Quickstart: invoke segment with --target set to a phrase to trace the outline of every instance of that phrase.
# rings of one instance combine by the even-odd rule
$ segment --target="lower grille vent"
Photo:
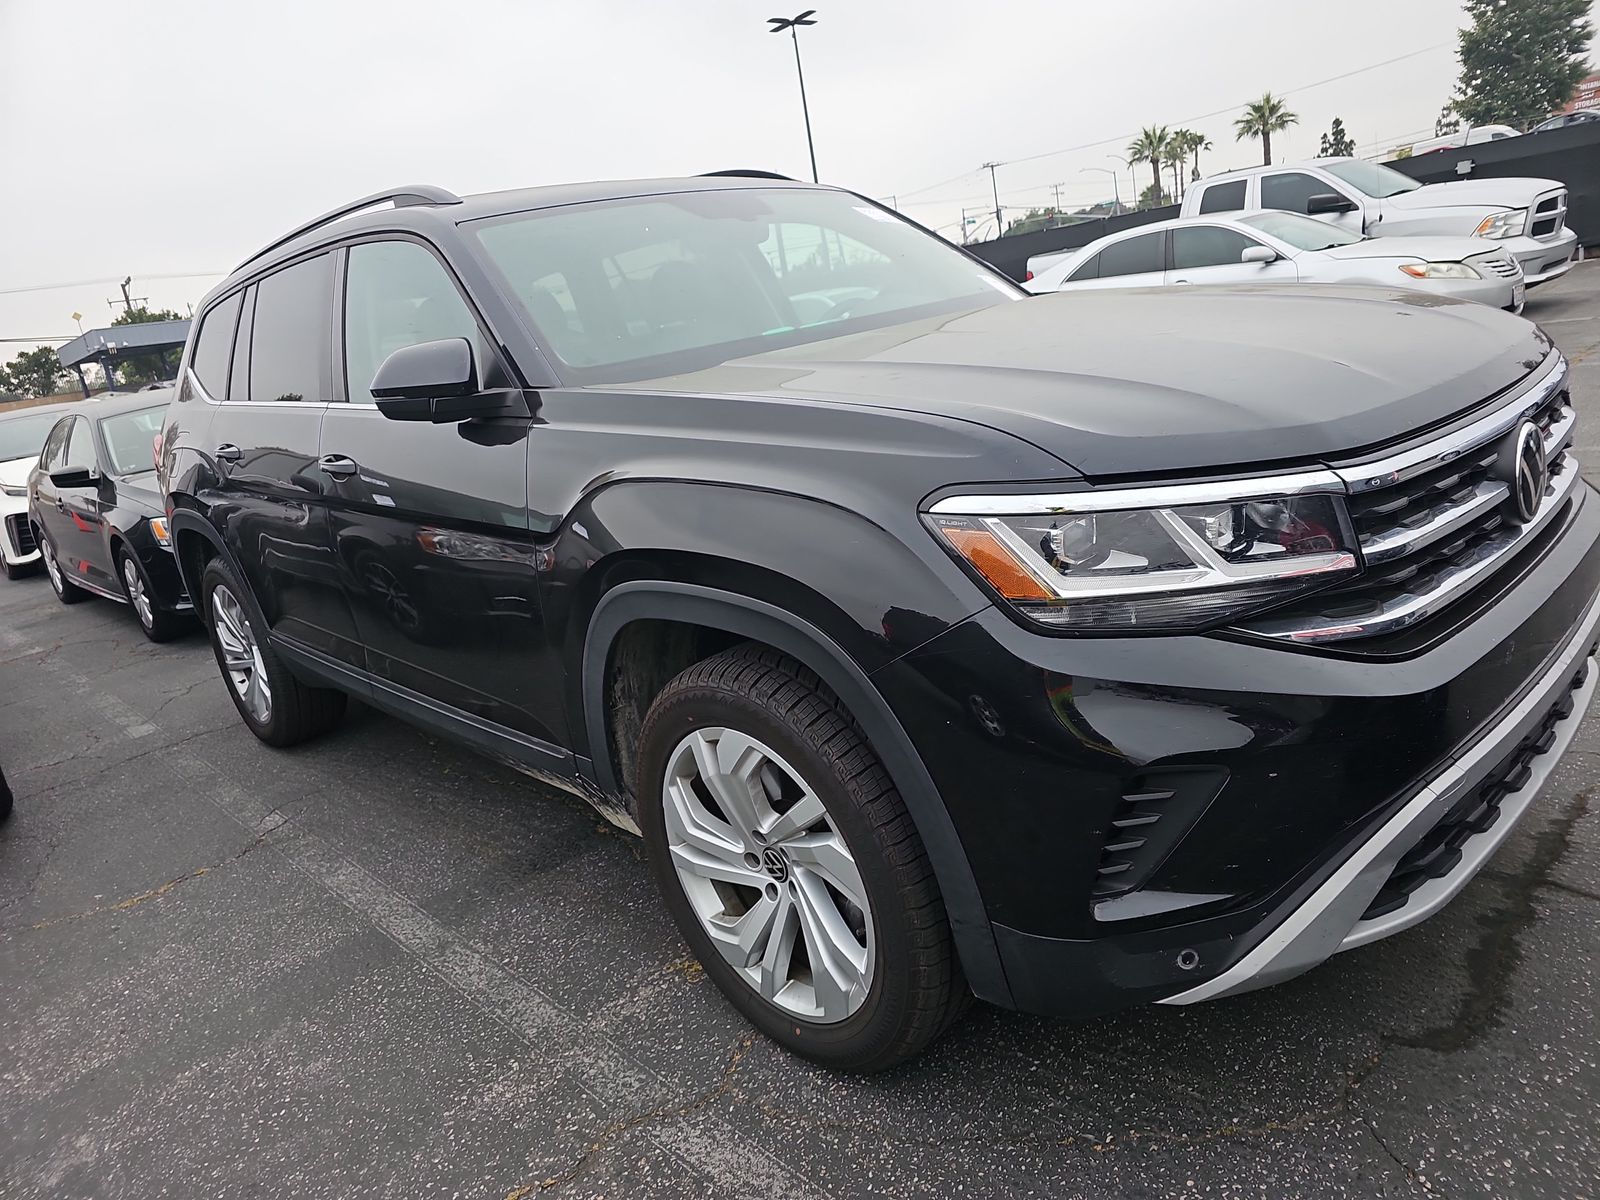
[[[1096,901],[1123,894],[1144,885],[1221,790],[1228,776],[1225,769],[1204,767],[1165,767],[1148,769],[1130,777],[1109,822],[1102,845],[1092,892]]]
[[[37,551],[37,545],[32,528],[23,514],[15,514],[7,517],[6,521],[12,542],[20,556],[25,556]]]

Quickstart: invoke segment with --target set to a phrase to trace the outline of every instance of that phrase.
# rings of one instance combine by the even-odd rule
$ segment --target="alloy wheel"
[[[877,959],[872,914],[861,873],[844,839],[817,794],[774,750],[737,729],[702,728],[680,741],[668,758],[663,790],[667,843],[678,880],[705,933],[742,979],[760,995],[790,1015],[818,1023],[836,1023],[854,1015],[869,995]]]
[[[270,721],[272,713],[272,696],[260,650],[248,620],[239,602],[228,587],[220,584],[213,589],[211,600],[214,632],[222,655],[224,671],[245,709],[258,724],[265,725]]]
[[[47,538],[42,541],[43,555],[48,576],[54,589],[59,597],[64,591],[64,582],[56,556],[55,549],[52,541]]]
[[[131,603],[137,614],[142,626],[148,631],[153,627],[154,619],[153,607],[142,576],[132,558],[124,556],[122,564],[122,572],[125,589]]]

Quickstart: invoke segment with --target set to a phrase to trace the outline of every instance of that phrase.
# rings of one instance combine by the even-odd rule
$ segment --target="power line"
[[[126,276],[117,276],[57,283],[31,285],[20,287],[0,289],[0,295],[10,295],[95,286],[108,284],[119,285]],[[159,280],[205,278],[220,278],[229,272],[188,272],[186,273],[171,273],[137,274],[132,277],[144,280]]]

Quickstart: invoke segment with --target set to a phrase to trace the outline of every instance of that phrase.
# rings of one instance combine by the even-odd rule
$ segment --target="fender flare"
[[[177,552],[177,535],[186,532],[198,534],[211,544],[217,556],[221,557],[237,578],[244,583],[244,595],[238,598],[250,609],[250,615],[261,630],[271,628],[259,603],[248,583],[249,579],[213,525],[191,509],[179,507],[174,509],[169,519],[174,541],[174,554],[180,576],[201,621],[207,623],[200,594],[200,578],[190,579],[187,570],[187,564],[182,554]]]
[[[622,583],[602,595],[591,616],[583,649],[581,689],[585,730],[593,769],[599,785],[610,794],[624,794],[613,765],[605,701],[605,675],[613,641],[626,625],[641,619],[668,619],[709,627],[771,645],[816,672],[852,711],[894,782],[922,839],[939,884],[960,961],[969,986],[979,998],[1010,1008],[1013,1003],[984,904],[965,849],[928,770],[899,721],[865,673],[828,634],[779,607],[748,597],[690,583],[645,580]]]

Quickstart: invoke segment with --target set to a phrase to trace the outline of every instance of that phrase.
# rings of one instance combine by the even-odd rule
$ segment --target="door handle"
[[[63,497],[59,495],[55,496],[54,504],[58,511],[65,512],[66,508],[65,501]]]
[[[1190,285],[1191,281],[1186,279],[1177,279],[1172,281],[1174,285]]]
[[[320,468],[327,474],[336,478],[348,477],[356,473],[358,465],[354,460],[346,456],[330,454],[323,456],[319,461]]]
[[[217,461],[231,464],[238,463],[242,457],[242,451],[238,446],[230,443],[224,443],[216,447],[214,456]]]

